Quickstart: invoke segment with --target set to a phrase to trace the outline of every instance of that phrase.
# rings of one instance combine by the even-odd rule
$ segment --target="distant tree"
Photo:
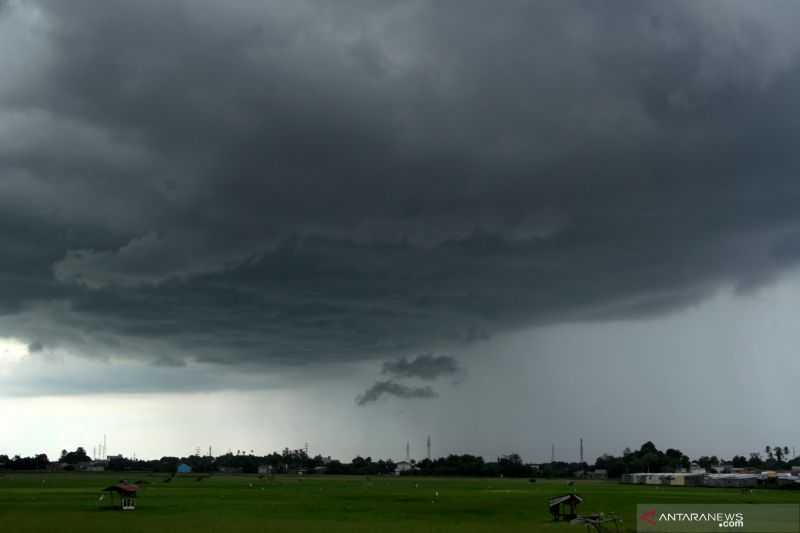
[[[683,454],[680,450],[668,448],[665,453],[669,470],[675,471],[681,468],[685,470],[688,470],[690,466],[690,461],[689,457]]]
[[[763,466],[763,460],[758,452],[751,453],[747,462],[747,466],[755,468],[759,468]]]
[[[607,454],[602,455],[595,461],[595,469],[599,469],[606,470],[608,477],[617,478],[628,472],[628,466],[625,461],[630,454],[631,453],[625,455],[622,457],[617,457]]]
[[[708,470],[709,469],[714,466],[719,466],[719,459],[715,456],[701,456],[697,461],[698,465]]]
[[[181,461],[179,457],[171,457],[165,456],[160,459],[157,464],[157,471],[161,472],[174,473]]]
[[[78,447],[75,451],[71,452],[66,452],[66,450],[62,450],[62,455],[60,461],[67,464],[74,465],[78,463],[91,461],[83,447]]]
[[[783,459],[783,450],[781,446],[777,446],[773,448],[773,452],[778,463],[781,463]]]
[[[746,457],[737,455],[732,458],[732,462],[733,466],[738,468],[747,467],[748,465],[748,460]]]
[[[640,449],[640,454],[653,453],[657,453],[658,451],[656,447],[653,442],[649,441],[648,441],[643,444],[642,445]]]
[[[510,454],[499,457],[497,461],[497,467],[498,473],[506,477],[530,477],[532,473],[531,469],[523,464],[521,457],[515,453]]]

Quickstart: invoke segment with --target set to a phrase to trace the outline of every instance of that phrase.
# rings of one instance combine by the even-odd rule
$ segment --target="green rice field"
[[[635,504],[640,503],[800,503],[800,491],[757,489],[745,493],[736,489],[720,489],[621,485],[615,482],[585,481],[570,487],[566,481],[550,480],[480,479],[407,477],[349,477],[327,476],[260,478],[254,475],[178,476],[168,483],[164,474],[130,473],[123,475],[130,482],[144,480],[135,511],[125,512],[109,509],[107,496],[100,502],[101,489],[122,479],[119,473],[0,473],[0,531],[4,533],[75,532],[87,533],[190,532],[382,532],[479,532],[584,531],[584,527],[552,521],[547,508],[547,499],[574,490],[586,500],[579,510],[582,515],[594,512],[616,513],[624,519],[624,531],[635,531]]]

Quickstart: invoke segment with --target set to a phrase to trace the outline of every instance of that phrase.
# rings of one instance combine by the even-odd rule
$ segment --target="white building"
[[[761,479],[761,476],[756,474],[743,474],[728,473],[724,474],[709,474],[705,476],[704,485],[714,487],[730,487],[741,488],[756,487]]]
[[[79,463],[76,466],[79,471],[90,472],[100,472],[104,471],[107,465],[106,461],[93,461],[89,462],[85,462]]]
[[[660,485],[681,486],[698,486],[703,484],[704,473],[680,472],[672,473],[636,473],[623,475],[621,483],[634,484]]]
[[[418,469],[414,464],[408,461],[401,461],[396,464],[394,474],[399,475],[406,473],[412,472]]]

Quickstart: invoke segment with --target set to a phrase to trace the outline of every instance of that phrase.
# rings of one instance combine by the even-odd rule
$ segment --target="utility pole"
[[[410,463],[410,441],[407,441],[406,446],[406,461],[409,461]]]
[[[555,461],[555,446],[553,443],[551,446],[551,463],[554,463]]]
[[[430,462],[431,458],[431,439],[430,435],[428,435],[427,440],[427,458]]]
[[[580,463],[583,463],[584,461],[584,455],[583,440],[584,439],[580,438]]]

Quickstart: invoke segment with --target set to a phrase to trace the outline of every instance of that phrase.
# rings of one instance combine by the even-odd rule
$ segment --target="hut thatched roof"
[[[115,492],[121,495],[125,495],[127,496],[136,494],[139,488],[137,485],[121,482],[102,489],[102,492]]]

